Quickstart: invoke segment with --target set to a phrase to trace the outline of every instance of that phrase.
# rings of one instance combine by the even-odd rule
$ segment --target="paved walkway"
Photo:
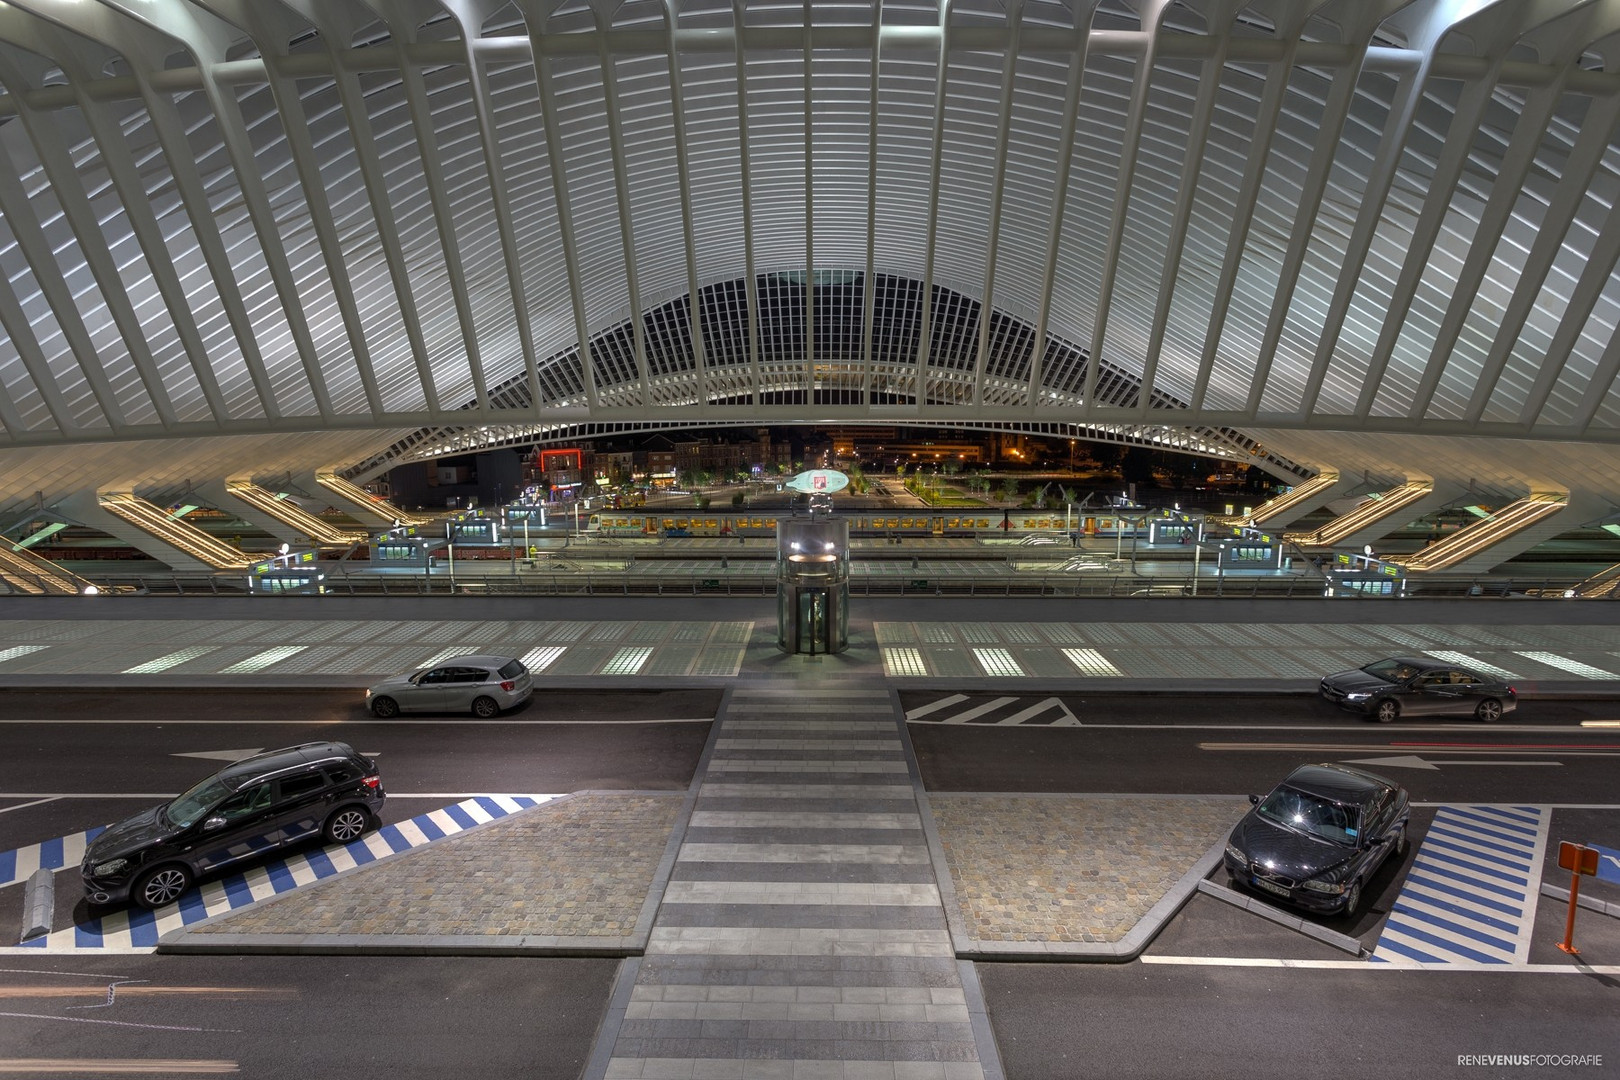
[[[650,1077],[868,1080],[999,1080],[1001,1074],[976,985],[965,983],[954,952],[925,840],[918,775],[891,697],[885,688],[782,685],[742,689],[731,695],[698,773],[697,800],[662,905],[622,1015],[611,1015],[601,1040],[609,1055],[601,1074],[610,1080]]]

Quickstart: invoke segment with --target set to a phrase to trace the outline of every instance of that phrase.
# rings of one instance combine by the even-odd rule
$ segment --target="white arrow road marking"
[[[169,755],[189,758],[235,762],[263,752],[264,747],[229,750],[223,750],[196,752],[176,753]],[[361,751],[362,756],[369,757],[379,756],[381,752],[377,751]]]
[[[1344,764],[1361,764],[1392,768],[1406,768],[1432,770],[1438,770],[1440,766],[1415,755],[1347,760]],[[1555,761],[1502,761],[1498,760],[1480,761],[1447,760],[1442,763],[1447,767],[1459,765],[1520,766],[1548,766],[1561,767],[1563,763]]]
[[[190,758],[234,762],[260,753],[265,748],[257,747],[229,750],[221,750],[197,752],[176,753],[169,755]]]
[[[1375,744],[1222,742],[1199,742],[1198,749],[1210,751],[1271,752],[1386,752],[1405,748],[1398,745]],[[1461,746],[1453,747],[1424,745],[1422,749],[1425,755],[1470,754],[1477,755],[1511,755],[1531,753],[1561,757],[1620,756],[1620,750],[1585,750],[1560,747],[1540,747],[1529,745],[1495,747],[1483,746]]]

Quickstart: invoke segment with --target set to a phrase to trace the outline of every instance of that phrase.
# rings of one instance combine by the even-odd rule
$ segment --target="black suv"
[[[251,756],[226,767],[176,798],[108,827],[89,844],[80,869],[87,901],[98,906],[131,900],[143,908],[154,909],[173,902],[198,878],[320,833],[327,843],[350,843],[377,821],[385,798],[376,764],[342,742],[313,742]]]

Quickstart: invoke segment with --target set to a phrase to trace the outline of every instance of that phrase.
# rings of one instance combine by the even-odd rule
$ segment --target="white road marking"
[[[905,717],[909,720],[930,714],[942,708],[968,700],[966,695],[953,695],[914,709],[907,712]]]
[[[3,813],[39,805],[53,801],[65,796],[46,796],[37,798],[31,801],[8,807],[0,808],[0,813]]]
[[[1168,956],[1145,955],[1137,959],[1146,964],[1227,967],[1282,968],[1356,970],[1370,972],[1431,972],[1456,973],[1460,971],[1488,973],[1510,972],[1585,975],[1620,975],[1620,965],[1552,964],[1521,963],[1503,964],[1475,963],[1455,963],[1444,965],[1373,964],[1359,960],[1307,960],[1283,958]]]
[[[225,750],[172,753],[168,756],[235,762],[252,756],[262,752],[264,747],[256,747],[231,750]]]

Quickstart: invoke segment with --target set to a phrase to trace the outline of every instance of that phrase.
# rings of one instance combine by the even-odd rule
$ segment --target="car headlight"
[[[1372,697],[1371,692],[1367,691],[1353,691],[1346,694],[1346,700],[1353,701],[1364,701]]]
[[[1345,887],[1342,883],[1334,883],[1316,879],[1304,881],[1303,887],[1312,891],[1330,894],[1343,894]]]
[[[1241,864],[1246,865],[1248,861],[1247,854],[1230,842],[1225,845],[1225,856]]]
[[[129,867],[130,861],[126,858],[118,858],[92,867],[92,877],[104,877],[119,874]]]

